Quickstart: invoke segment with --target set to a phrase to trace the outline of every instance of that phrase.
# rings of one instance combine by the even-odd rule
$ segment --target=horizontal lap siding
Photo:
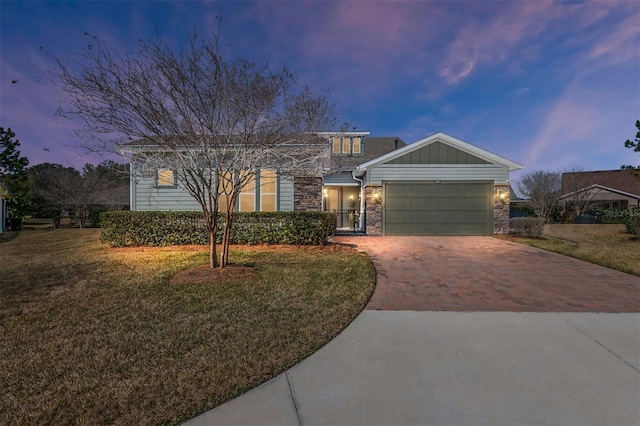
[[[137,182],[134,194],[135,200],[135,210],[144,211],[182,211],[201,210],[200,206],[193,197],[180,187],[156,187],[155,182],[155,178],[136,178]]]
[[[202,209],[195,199],[179,186],[173,187],[158,188],[155,184],[155,178],[137,178],[134,190],[132,192],[132,196],[133,200],[132,209],[140,211],[196,211]],[[279,205],[279,211],[293,211],[293,182],[291,178],[287,177],[281,177],[278,185]]]
[[[372,185],[379,185],[384,181],[432,181],[436,180],[447,181],[492,181],[496,183],[508,183],[509,171],[507,167],[493,164],[487,165],[384,165],[370,169],[367,176],[367,184]]]

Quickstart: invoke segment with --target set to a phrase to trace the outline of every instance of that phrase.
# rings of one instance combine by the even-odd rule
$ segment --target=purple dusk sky
[[[132,50],[137,39],[155,37],[156,28],[162,38],[183,44],[187,33],[195,29],[201,35],[213,34],[217,30],[216,16],[222,16],[226,40],[245,57],[277,67],[284,64],[297,71],[301,80],[321,90],[328,89],[342,111],[342,118],[360,131],[370,131],[372,136],[397,136],[410,143],[440,131],[525,165],[525,170],[561,170],[575,166],[593,170],[616,169],[623,164],[638,164],[638,157],[622,143],[635,135],[634,121],[640,118],[640,2],[636,1],[522,1],[288,1],[224,2],[202,1],[38,2],[0,1],[0,126],[12,128],[21,142],[21,151],[33,164],[52,162],[79,168],[87,162],[96,163],[101,159],[84,153],[74,132],[81,124],[55,116],[56,109],[64,100],[63,92],[42,75],[56,68],[50,56],[70,57],[87,46],[86,31],[125,51]]]

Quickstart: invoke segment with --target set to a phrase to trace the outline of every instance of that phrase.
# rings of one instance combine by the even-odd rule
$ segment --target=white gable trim
[[[443,133],[439,132],[410,144],[356,167],[354,175],[360,177],[364,175],[368,169],[375,167],[389,161],[400,157],[435,142],[440,142],[470,154],[494,164],[498,164],[506,167],[511,171],[522,169],[524,166],[500,156]]]
[[[564,195],[559,198],[561,200],[570,197],[579,193],[589,191],[593,189],[599,189],[604,191],[609,192],[615,193],[626,197],[633,198],[640,200],[640,195],[630,193],[601,185],[597,184],[594,184],[589,186],[570,193]]]

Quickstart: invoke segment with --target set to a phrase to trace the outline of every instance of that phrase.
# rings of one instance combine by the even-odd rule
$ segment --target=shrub
[[[101,241],[110,245],[119,247],[142,246],[160,246],[194,244],[208,244],[209,240],[200,212],[160,212],[114,211],[101,214]],[[315,245],[324,243],[335,232],[336,220],[336,213],[322,212],[248,212],[235,214],[231,235],[231,244],[276,244]],[[221,243],[222,236],[220,232],[215,239]],[[220,223],[224,223],[224,216],[220,215]]]
[[[510,233],[515,236],[529,238],[540,238],[543,233],[545,223],[544,219],[540,218],[518,217],[510,219]]]
[[[640,239],[640,212],[636,212],[638,213],[630,214],[627,218],[625,223],[627,231],[636,239]]]
[[[627,208],[620,208],[612,211],[608,210],[602,210],[595,212],[596,222],[603,224],[625,224],[629,216],[633,215],[634,211]]]

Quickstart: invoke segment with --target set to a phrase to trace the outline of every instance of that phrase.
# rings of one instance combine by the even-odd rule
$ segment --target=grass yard
[[[363,309],[374,288],[376,270],[365,255],[341,246],[309,247],[234,247],[230,259],[234,265],[213,281],[203,270],[177,273],[208,262],[206,247],[113,249],[99,243],[99,230],[24,231],[17,237],[0,245],[0,424],[178,424],[243,393],[278,374],[310,355],[338,334]]]
[[[513,238],[514,241],[522,242],[532,246],[559,253],[632,274],[640,276],[640,241],[634,241],[626,231],[625,225],[606,225],[602,224],[590,225],[560,224],[546,224],[544,231],[544,239]]]

